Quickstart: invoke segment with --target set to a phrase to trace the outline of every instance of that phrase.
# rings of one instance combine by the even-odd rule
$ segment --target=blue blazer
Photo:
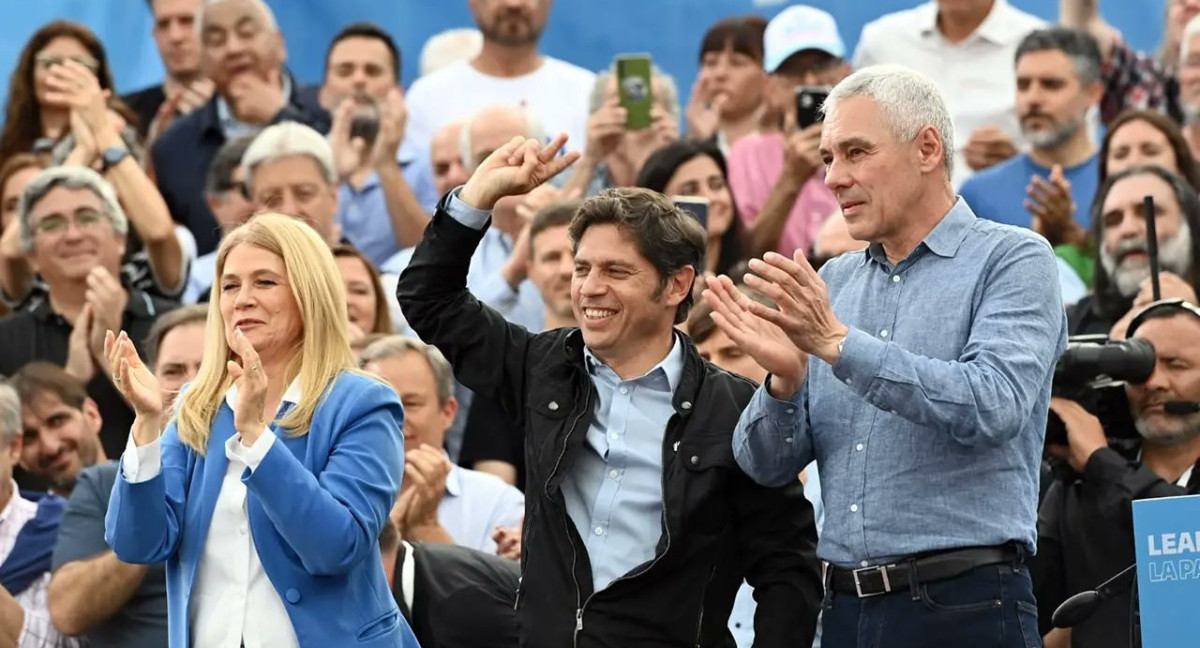
[[[284,602],[301,648],[322,648],[353,645],[362,648],[418,648],[417,641],[397,608],[381,564],[377,538],[398,494],[403,471],[402,406],[393,389],[366,376],[344,371],[324,393],[307,435],[293,438],[271,425],[278,437],[254,473],[244,472],[250,532],[266,574]],[[147,482],[131,483],[119,473],[105,521],[107,542],[121,561],[137,564],[166,563],[170,647],[189,647],[189,601],[217,497],[228,465],[223,445],[235,433],[232,410],[222,400],[204,456],[181,443],[173,421],[161,437],[161,473]]]

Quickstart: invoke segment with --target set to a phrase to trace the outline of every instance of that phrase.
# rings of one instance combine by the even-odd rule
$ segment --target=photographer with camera
[[[1135,561],[1132,513],[1132,500],[1200,494],[1200,470],[1196,470],[1200,449],[1200,308],[1180,300],[1160,300],[1139,311],[1132,320],[1129,337],[1154,345],[1154,368],[1144,382],[1129,381],[1124,389],[1132,424],[1102,413],[1099,419],[1076,401],[1055,397],[1049,408],[1064,423],[1067,445],[1059,445],[1048,435],[1047,452],[1070,465],[1051,487],[1041,506],[1038,527],[1038,549],[1031,570],[1046,647],[1126,648],[1133,641],[1132,573],[1112,585],[1117,594],[1099,604],[1090,617],[1070,630],[1049,628],[1053,611],[1072,594],[1095,588]],[[1110,446],[1109,438],[1137,437],[1128,452]],[[1137,347],[1122,347],[1122,353],[1137,355]]]

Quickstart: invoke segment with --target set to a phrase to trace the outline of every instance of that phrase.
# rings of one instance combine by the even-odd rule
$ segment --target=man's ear
[[[929,173],[936,169],[942,162],[944,156],[945,144],[941,136],[933,126],[926,126],[916,135],[919,157],[919,167],[922,172]]]
[[[694,266],[688,265],[678,270],[669,278],[664,292],[667,304],[672,307],[676,307],[690,295],[697,276],[697,271]]]
[[[90,398],[86,398],[83,404],[82,410],[87,430],[90,434],[99,435],[103,425],[103,421],[96,402]]]

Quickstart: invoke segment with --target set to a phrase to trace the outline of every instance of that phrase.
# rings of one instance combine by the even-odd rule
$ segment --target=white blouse
[[[239,435],[231,436],[224,446],[228,464],[216,502],[189,601],[190,645],[209,648],[299,648],[298,639],[281,598],[265,573],[254,545],[246,508],[246,488],[240,478],[245,469],[255,470],[275,442],[276,434],[268,428],[251,447],[242,446]],[[161,472],[160,440],[139,447],[135,445],[131,434],[122,462],[124,478],[132,483],[148,481]],[[297,404],[300,398],[299,384],[294,381],[285,392],[281,403]],[[224,397],[231,409],[235,409],[237,389],[234,385]]]

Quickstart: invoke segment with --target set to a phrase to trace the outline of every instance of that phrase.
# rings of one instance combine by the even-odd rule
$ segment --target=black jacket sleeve
[[[812,644],[824,590],[816,553],[817,537],[813,508],[804,496],[800,482],[780,488],[761,487],[746,475],[736,477],[731,498],[735,507],[737,538],[747,583],[753,587],[756,606],[754,625],[754,646],[758,648],[806,646]]]
[[[1150,468],[1139,462],[1127,460],[1111,448],[1102,448],[1091,455],[1084,469],[1084,497],[1089,502],[1089,506],[1132,534],[1132,500],[1180,496],[1187,494],[1186,489],[1177,485],[1168,483]]]
[[[404,272],[400,276],[397,288],[398,303],[410,326],[422,340],[437,347],[452,365],[456,378],[479,396],[493,399],[513,422],[524,426],[525,370],[526,351],[533,336],[475,298],[467,289],[467,277],[472,256],[484,233],[460,223],[445,211],[446,198],[444,196]]]
[[[1067,597],[1068,591],[1062,532],[1066,494],[1064,483],[1060,480],[1054,480],[1039,508],[1037,552],[1030,562],[1031,577],[1038,606],[1039,634],[1043,636],[1052,629],[1051,622],[1052,614]]]

